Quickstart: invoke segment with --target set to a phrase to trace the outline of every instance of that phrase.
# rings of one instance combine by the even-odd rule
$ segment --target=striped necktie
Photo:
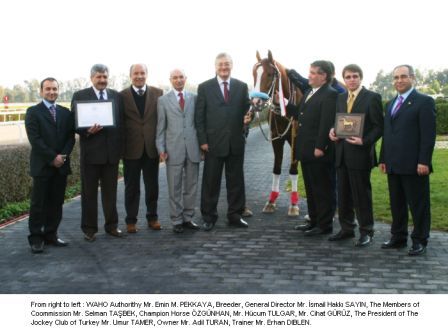
[[[49,107],[49,111],[54,121],[55,123],[56,121],[56,108],[54,104],[53,104]]]

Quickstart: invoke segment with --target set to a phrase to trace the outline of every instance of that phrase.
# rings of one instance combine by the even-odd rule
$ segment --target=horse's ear
[[[268,51],[268,59],[270,63],[274,63],[273,56],[272,57],[272,53],[269,49]]]
[[[261,62],[261,57],[258,50],[256,52],[256,57],[258,62]]]

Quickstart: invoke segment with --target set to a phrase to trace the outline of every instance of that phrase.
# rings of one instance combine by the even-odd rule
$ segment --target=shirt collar
[[[402,96],[403,98],[403,103],[407,98],[410,95],[414,89],[414,87],[413,87],[406,92],[402,94],[398,94],[398,96]]]
[[[133,85],[132,86],[133,90],[138,94],[138,92],[141,88],[145,94],[146,91],[147,89],[146,83],[143,87],[139,88]]]
[[[362,88],[362,85],[360,85],[356,90],[352,92],[353,91],[348,91],[348,95],[353,94],[355,99],[359,94]]]
[[[98,99],[100,98],[100,91],[93,86],[92,87]],[[103,91],[103,96],[104,100],[107,100],[108,99],[107,95],[107,91],[105,88]]]
[[[52,103],[47,101],[47,100],[44,99],[42,100],[45,106],[49,109],[52,105],[56,107],[56,102]]]
[[[217,79],[220,86],[226,81],[228,84],[229,89],[230,87],[230,82],[231,78],[230,77],[226,80],[223,80],[221,77],[217,76]]]

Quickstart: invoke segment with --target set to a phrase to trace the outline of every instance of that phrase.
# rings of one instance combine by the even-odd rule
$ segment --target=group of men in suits
[[[147,66],[135,63],[130,70],[131,86],[120,93],[107,88],[109,69],[100,63],[91,68],[92,87],[76,92],[73,97],[71,111],[56,104],[59,83],[53,78],[47,78],[40,83],[43,102],[27,110],[25,124],[32,148],[30,159],[33,182],[29,226],[30,230],[29,241],[33,253],[42,253],[44,243],[63,247],[68,244],[57,236],[57,229],[62,217],[62,207],[75,131],[74,120],[79,102],[98,101],[113,101],[114,125],[106,128],[96,124],[76,130],[80,137],[82,230],[87,241],[93,242],[98,231],[97,194],[100,185],[106,233],[116,237],[123,236],[118,224],[116,197],[119,159],[123,158],[127,233],[136,233],[140,194],[140,180],[142,171],[145,188],[146,218],[150,229],[161,230],[157,212],[159,158],[166,162],[171,224],[175,233],[182,233],[185,228],[200,229],[193,219],[201,156],[205,159],[201,196],[201,209],[204,231],[212,230],[218,218],[217,207],[223,170],[225,170],[228,206],[227,217],[229,226],[248,227],[242,216],[245,209],[245,194],[243,164],[245,144],[244,127],[251,119],[247,84],[231,77],[232,57],[222,52],[215,59],[216,76],[198,86],[198,95],[185,91],[186,75],[181,69],[171,71],[170,79],[173,89],[163,97],[160,89],[147,85]],[[383,135],[379,168],[387,172],[393,221],[390,241],[383,243],[382,248],[400,248],[407,244],[408,206],[414,219],[414,229],[411,235],[413,243],[408,255],[418,255],[425,252],[430,230],[429,175],[432,170],[431,161],[435,138],[435,105],[431,98],[416,91],[413,86],[415,77],[412,67],[405,65],[394,68],[394,85],[398,93],[397,97],[387,104],[384,119],[380,95],[361,87],[363,72],[359,66],[352,64],[345,67],[342,73],[347,92],[339,93],[331,87],[334,71],[328,61],[316,61],[311,64],[307,82],[309,87],[299,105],[288,104],[287,112],[298,120],[296,154],[301,166],[305,185],[310,223],[295,227],[309,237],[333,232],[333,216],[336,208],[334,189],[334,165],[337,169],[339,219],[342,230],[329,237],[330,242],[355,237],[355,214],[359,224],[360,236],[354,246],[370,245],[374,232],[370,171],[376,164],[375,142]],[[365,122],[362,136],[342,138],[337,135],[333,126],[336,113],[363,113]]]
[[[430,222],[429,175],[432,170],[431,161],[435,140],[435,107],[433,99],[416,91],[414,87],[415,75],[412,67],[408,65],[397,66],[394,70],[394,86],[398,94],[396,98],[387,104],[384,118],[381,96],[361,86],[363,75],[362,69],[356,64],[347,65],[342,73],[347,92],[338,94],[331,86],[332,68],[327,61],[316,61],[311,64],[307,83],[310,87],[299,105],[288,105],[287,112],[299,121],[296,146],[297,150],[297,157],[301,164],[305,187],[310,221],[303,225],[296,226],[295,229],[304,231],[306,237],[332,233],[335,208],[333,187],[332,166],[336,165],[337,181],[337,204],[341,231],[329,237],[329,241],[338,241],[355,237],[355,215],[359,223],[360,238],[354,243],[358,248],[371,244],[374,231],[372,192],[370,179],[371,169],[378,164],[376,156],[375,143],[383,136],[379,168],[387,174],[393,222],[391,230],[392,238],[380,246],[385,249],[406,247],[407,243],[408,229],[408,210],[410,209],[415,227],[411,235],[412,245],[407,254],[413,256],[425,253],[429,236]],[[334,127],[335,113],[350,114],[362,114],[364,118],[363,136],[350,136],[342,138],[337,135]],[[302,86],[304,79],[295,79]]]

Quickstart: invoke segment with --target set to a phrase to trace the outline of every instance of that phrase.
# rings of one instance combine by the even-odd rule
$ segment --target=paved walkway
[[[278,201],[279,211],[274,215],[263,215],[261,211],[270,189],[273,158],[270,145],[264,141],[258,130],[252,130],[248,142],[245,167],[246,171],[248,205],[254,210],[254,216],[248,220],[250,225],[249,229],[228,228],[225,219],[225,190],[221,195],[218,224],[212,232],[186,232],[180,235],[173,234],[169,223],[165,168],[160,170],[160,217],[164,230],[157,232],[148,230],[141,220],[139,233],[119,239],[111,237],[100,231],[94,244],[84,241],[80,228],[80,199],[65,204],[64,217],[60,229],[60,236],[71,243],[67,248],[48,247],[42,255],[32,255],[27,244],[27,220],[0,229],[0,245],[2,249],[0,256],[0,276],[4,280],[0,293],[227,293],[448,293],[448,233],[432,232],[427,255],[415,258],[407,257],[406,249],[387,251],[380,249],[380,244],[389,237],[389,225],[377,224],[373,245],[360,249],[354,247],[352,241],[338,242],[328,242],[327,237],[307,238],[301,233],[293,230],[294,225],[302,221],[306,211],[302,201],[300,219],[291,219],[286,216],[288,200],[287,194],[283,192]],[[119,206],[120,226],[124,230],[123,182],[119,182]],[[288,177],[285,172],[282,182]]]

